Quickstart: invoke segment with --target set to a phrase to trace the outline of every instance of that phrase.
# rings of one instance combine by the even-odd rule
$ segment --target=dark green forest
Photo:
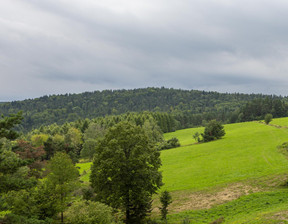
[[[91,119],[108,116],[114,116],[134,112],[140,112],[149,111],[157,121],[163,132],[173,131],[179,129],[200,126],[213,119],[226,123],[230,123],[262,119],[264,118],[265,114],[270,113],[275,117],[280,117],[287,116],[287,97],[257,94],[223,93],[192,90],[171,89],[162,87],[163,88],[148,88],[128,90],[109,90],[88,92],[77,94],[54,95],[20,101],[16,101],[0,104],[0,113],[6,116],[10,114],[15,114],[22,110],[24,119],[19,130],[26,132],[39,127],[55,123],[60,125],[67,122],[71,122],[86,118]],[[167,118],[172,124],[167,124]]]

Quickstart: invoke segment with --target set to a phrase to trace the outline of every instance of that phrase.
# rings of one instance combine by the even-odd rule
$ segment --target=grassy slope
[[[210,209],[196,210],[187,211],[176,214],[169,217],[169,223],[182,223],[182,219],[188,218],[192,224],[210,223],[222,217],[223,217],[226,223],[240,224],[241,223],[259,224],[266,223],[288,223],[287,219],[288,215],[287,212],[282,212],[287,209],[288,191],[287,189],[283,189],[270,192],[259,192],[251,195],[243,196],[236,200],[214,207]],[[282,217],[278,215],[282,213],[286,215],[286,220],[281,220]],[[277,218],[274,217],[278,216]]]
[[[277,150],[277,146],[288,140],[288,128],[277,128],[254,122],[247,123],[225,125],[226,135],[223,139],[209,143],[186,146],[162,152],[163,171],[164,181],[166,184],[165,188],[171,191],[192,190],[202,190],[206,188],[214,188],[217,186],[248,179],[253,180],[263,177],[271,177],[288,171],[288,160]],[[223,216],[226,223],[288,223],[288,215],[287,208],[288,206],[287,189],[278,187],[267,192],[262,192],[249,195],[227,203],[204,210],[191,210],[169,215],[169,223],[181,223],[185,217],[189,219],[191,223],[209,223]],[[184,146],[193,143],[192,136],[196,129],[187,129],[164,135],[167,139],[171,137],[177,137]],[[288,126],[288,118],[282,118],[272,120],[271,125]]]
[[[166,189],[171,191],[182,190],[200,190],[217,185],[244,180],[250,178],[256,178],[266,176],[272,174],[279,174],[287,171],[287,161],[285,157],[277,151],[277,146],[288,140],[288,129],[281,129],[254,122],[225,125],[226,134],[224,138],[220,140],[208,143],[190,145],[161,152],[163,176]],[[185,129],[172,134],[179,139],[180,143],[191,144],[193,140],[192,136],[195,129]],[[170,138],[171,133],[164,136]],[[187,136],[192,139],[189,143]]]
[[[274,119],[269,123],[272,125],[278,125],[282,127],[288,127],[288,118],[276,118],[278,119]]]

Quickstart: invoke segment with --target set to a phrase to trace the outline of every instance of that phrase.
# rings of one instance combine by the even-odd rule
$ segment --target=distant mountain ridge
[[[170,113],[176,116],[183,116],[184,121],[182,121],[185,125],[185,116],[196,115],[205,115],[207,120],[215,117],[220,116],[220,120],[228,119],[234,112],[242,107],[248,102],[257,99],[272,98],[287,101],[285,97],[258,94],[223,93],[202,91],[196,90],[185,90],[169,88],[158,88],[151,87],[147,88],[126,90],[109,90],[60,95],[43,96],[39,98],[16,101],[0,104],[0,114],[9,115],[7,114],[16,113],[21,110],[23,111],[24,119],[22,126],[26,129],[38,128],[42,125],[46,125],[54,123],[61,124],[79,119],[92,118],[109,115],[117,115],[130,112],[140,112],[145,111]],[[187,120],[187,124],[192,122]]]

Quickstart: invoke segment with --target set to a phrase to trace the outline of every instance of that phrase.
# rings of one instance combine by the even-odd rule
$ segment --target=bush
[[[16,215],[11,213],[7,215],[6,215],[3,221],[3,223],[12,224],[49,224],[53,223],[53,221],[52,219],[40,220],[36,219],[38,218],[28,218],[24,216],[18,215]]]
[[[204,142],[207,142],[222,138],[225,134],[224,126],[219,122],[215,120],[213,120],[209,122],[205,128],[204,133],[201,134]]]
[[[264,120],[267,125],[271,122],[273,117],[272,114],[266,114]]]
[[[172,148],[180,147],[180,145],[179,140],[175,137],[172,138],[164,142],[159,146],[159,150],[171,149]]]
[[[68,223],[75,224],[109,224],[114,223],[114,219],[112,213],[112,208],[104,204],[98,202],[86,201],[81,201],[77,202],[74,202],[71,207],[70,206],[66,212],[66,215]]]

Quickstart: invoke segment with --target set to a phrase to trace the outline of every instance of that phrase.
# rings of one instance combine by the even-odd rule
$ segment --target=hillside
[[[237,182],[245,179],[262,177],[272,174],[281,174],[287,171],[287,161],[284,155],[277,151],[277,146],[288,140],[288,129],[281,129],[259,123],[251,122],[225,125],[226,134],[224,138],[220,140],[208,143],[191,145],[194,141],[192,135],[198,129],[186,129],[167,134],[166,137],[174,136],[180,139],[180,143],[184,143],[182,147],[164,151],[162,152],[161,156],[163,164],[163,171],[165,188],[172,191],[179,190],[201,190],[212,186],[224,184],[231,182]],[[191,138],[190,142],[187,142],[187,138]]]
[[[288,140],[288,129],[285,127],[288,122],[288,118],[276,119],[269,125],[257,122],[253,122],[225,125],[226,135],[223,139],[205,144],[195,144],[192,134],[200,129],[187,129],[165,134],[166,138],[176,136],[184,146],[162,152],[161,156],[163,165],[163,173],[165,185],[164,188],[174,193],[175,200],[171,207],[171,223],[179,223],[185,217],[190,219],[194,223],[207,223],[224,216],[226,223],[266,223],[274,214],[286,209],[287,201],[283,204],[282,200],[286,200],[287,189],[280,187],[287,180],[288,162],[286,157],[277,147]],[[280,221],[274,221],[270,223],[279,223]],[[247,208],[252,211],[247,212]]]
[[[60,124],[67,122],[75,121],[79,119],[92,118],[110,115],[117,115],[132,112],[141,112],[145,111],[170,113],[174,116],[178,123],[178,128],[185,128],[202,125],[202,122],[206,120],[217,119],[227,123],[239,121],[256,119],[264,113],[271,112],[283,111],[281,114],[274,114],[278,117],[283,116],[283,112],[287,116],[287,108],[282,106],[280,101],[275,106],[271,101],[266,102],[265,111],[259,110],[259,106],[262,107],[263,103],[261,100],[252,106],[257,107],[257,111],[251,115],[251,104],[242,114],[239,118],[240,110],[246,103],[254,100],[267,98],[276,100],[286,101],[286,98],[274,96],[267,96],[260,94],[241,94],[237,93],[233,94],[201,91],[193,90],[186,90],[162,88],[143,88],[145,89],[122,90],[109,90],[89,92],[78,94],[70,94],[45,96],[34,99],[29,99],[22,101],[16,101],[0,104],[0,114],[9,115],[7,114],[16,113],[20,110],[23,110],[24,119],[22,123],[22,130],[26,131],[34,128],[38,128],[42,125],[47,125],[55,123]]]

